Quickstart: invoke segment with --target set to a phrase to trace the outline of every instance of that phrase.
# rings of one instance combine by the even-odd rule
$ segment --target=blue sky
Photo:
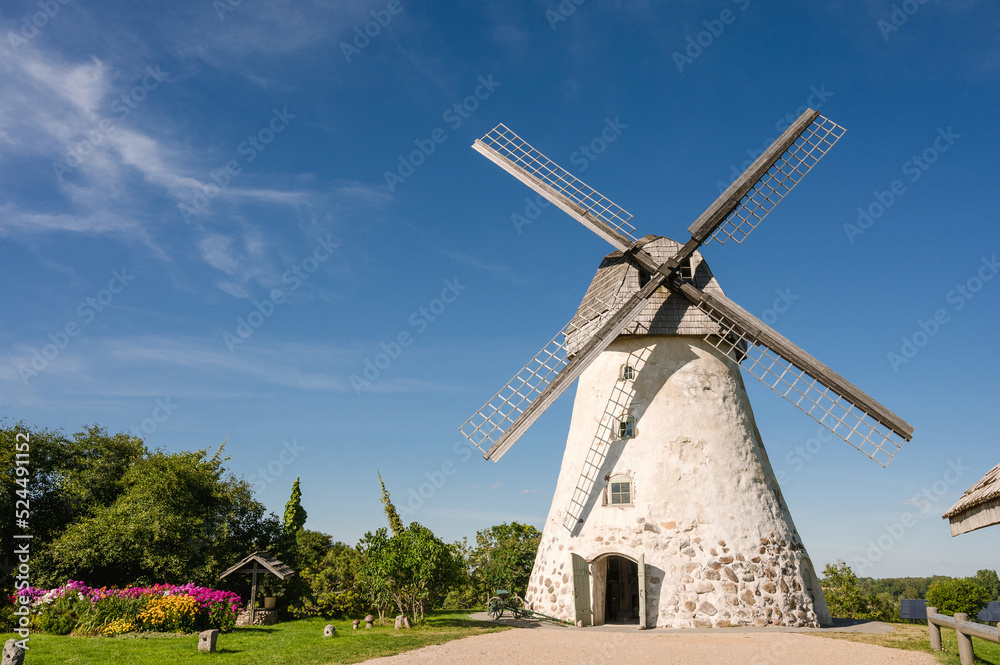
[[[748,378],[759,426],[804,542],[819,565],[842,557],[870,576],[966,574],[997,565],[1000,527],[952,538],[940,514],[1000,459],[1000,352],[992,343],[1000,323],[1000,279],[991,281],[1000,249],[998,222],[1000,14],[991,2],[661,2],[582,0],[477,3],[243,1],[131,3],[38,0],[6,2],[0,18],[0,297],[0,412],[11,418],[72,432],[89,423],[142,432],[149,445],[177,450],[226,445],[232,471],[253,480],[267,506],[278,513],[299,476],[310,526],[349,542],[385,522],[378,503],[377,468],[407,516],[451,540],[504,520],[544,523],[567,432],[573,395],[566,394],[497,465],[471,454],[456,429],[570,318],[608,245],[552,207],[523,225],[532,193],[468,147],[500,121],[630,212],[638,231],[686,240],[685,229],[731,179],[809,103],[848,130],[844,138],[741,246],[705,246],[703,253],[728,295],[914,424],[916,436],[885,470],[840,441],[816,439],[817,424]],[[612,125],[613,142],[594,142]]]

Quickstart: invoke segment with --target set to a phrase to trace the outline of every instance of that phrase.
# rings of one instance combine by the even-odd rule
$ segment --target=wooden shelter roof
[[[956,504],[951,507],[942,517],[950,520],[952,536],[982,528],[1000,523],[1000,463],[992,469],[980,480],[966,491]]]
[[[289,578],[295,575],[295,571],[285,564],[264,551],[258,551],[248,556],[221,574],[220,579],[224,578],[233,573],[250,573],[254,571],[254,561],[262,568],[282,580]],[[262,572],[258,567],[258,572]]]
[[[718,332],[718,325],[682,296],[673,294],[662,286],[632,323],[621,331],[621,335],[703,335]],[[577,316],[583,318],[595,318],[595,313],[604,309],[604,305],[623,302],[641,288],[639,266],[622,252],[618,251],[606,256],[600,265],[578,309]],[[690,278],[693,285],[709,294],[725,295],[699,252],[695,252],[690,259],[690,272],[685,269],[681,273]],[[666,237],[647,235],[636,244],[660,262],[665,261],[674,255],[682,245]],[[573,350],[585,340],[585,336],[577,340],[572,333],[567,336],[567,345]]]

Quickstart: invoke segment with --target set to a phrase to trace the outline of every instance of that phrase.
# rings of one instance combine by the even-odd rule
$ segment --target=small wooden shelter
[[[249,604],[250,620],[252,626],[256,618],[255,602],[258,584],[258,575],[270,573],[283,581],[293,576],[297,573],[288,566],[265,551],[258,551],[248,556],[221,574],[220,580],[235,573],[251,574],[251,594]]]
[[[966,491],[956,504],[942,516],[950,521],[952,537],[968,532],[1000,523],[1000,463],[980,480]]]

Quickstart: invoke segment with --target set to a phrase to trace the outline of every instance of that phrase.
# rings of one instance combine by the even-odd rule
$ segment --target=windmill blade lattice
[[[591,339],[624,301],[605,302],[595,298],[585,306],[488,402],[458,429],[485,454],[506,433],[528,407],[569,363],[572,352],[578,350],[581,340]],[[567,339],[573,339],[574,345],[572,350],[567,343]]]
[[[597,233],[619,249],[625,250],[637,240],[634,236],[635,228],[630,224],[631,214],[548,158],[501,123],[475,143],[473,147],[589,228]]]
[[[873,399],[797,348],[802,358],[797,363],[761,340],[761,333],[771,330],[763,323],[753,332],[721,308],[718,297],[693,303],[720,325],[719,334],[707,334],[704,339],[729,357],[750,375],[756,378],[836,435],[881,465],[885,467],[904,443],[912,438],[912,428]],[[828,383],[844,383],[857,395],[851,399],[833,387]],[[726,307],[739,308],[730,301]],[[805,368],[799,365],[814,365]]]
[[[818,116],[740,200],[736,208],[731,211],[710,237],[722,244],[731,239],[740,244],[776,205],[783,199],[844,134],[846,130],[823,116]]]

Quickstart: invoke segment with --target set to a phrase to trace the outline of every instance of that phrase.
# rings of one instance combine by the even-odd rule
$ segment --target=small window
[[[625,476],[620,476],[611,479],[609,486],[609,491],[608,496],[610,505],[632,505],[632,483],[631,479]]]
[[[625,381],[630,381],[634,379],[636,371],[634,367],[628,364],[624,364],[621,368],[620,378]]]
[[[630,439],[635,437],[635,418],[629,414],[620,419],[619,424],[619,439]]]

